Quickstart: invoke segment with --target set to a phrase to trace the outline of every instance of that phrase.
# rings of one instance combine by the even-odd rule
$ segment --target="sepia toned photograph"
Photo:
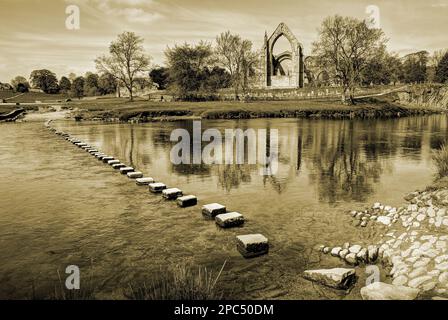
[[[320,300],[448,300],[448,0],[358,0],[272,0],[0,0],[0,300],[51,300],[174,301],[166,315],[205,318],[220,315],[279,315],[279,301]],[[200,304],[196,301],[213,301],[214,305]]]

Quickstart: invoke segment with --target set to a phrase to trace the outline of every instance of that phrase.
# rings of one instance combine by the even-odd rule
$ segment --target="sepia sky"
[[[317,28],[326,16],[337,14],[365,18],[367,5],[377,5],[380,10],[380,24],[389,39],[388,48],[402,55],[419,50],[432,51],[448,47],[448,0],[391,0],[387,1],[363,0],[279,0],[273,1],[249,0],[63,0],[0,0],[0,82],[8,82],[17,75],[28,77],[33,69],[47,68],[55,72],[59,78],[71,72],[81,75],[88,71],[95,71],[94,60],[99,54],[106,53],[110,42],[122,31],[134,31],[145,39],[145,48],[153,58],[153,63],[161,65],[165,62],[163,51],[176,43],[204,40],[213,41],[218,33],[228,30],[239,34],[253,42],[256,49],[261,47],[265,30],[270,34],[281,21],[285,22],[292,30],[305,49],[305,54],[310,54],[311,44],[317,37]],[[68,30],[65,26],[66,15],[65,8],[73,3],[79,6],[81,19],[80,30]]]

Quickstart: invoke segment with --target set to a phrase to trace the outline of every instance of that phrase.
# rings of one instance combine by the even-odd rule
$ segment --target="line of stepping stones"
[[[150,192],[156,194],[161,193],[163,197],[168,200],[176,200],[177,205],[182,208],[190,207],[197,205],[198,201],[197,197],[193,195],[184,195],[182,190],[175,188],[168,188],[163,182],[157,182],[151,177],[144,177],[144,174],[125,164],[111,156],[101,152],[96,148],[76,138],[65,132],[59,131],[50,126],[51,121],[47,121],[45,125],[49,130],[62,137],[76,146],[84,150],[101,161],[108,164],[114,169],[131,179],[135,179],[137,185],[142,186],[148,186]],[[216,203],[202,205],[202,214],[209,219],[214,219],[217,225],[222,228],[230,228],[243,225],[245,221],[244,216],[238,212],[227,212],[226,206]],[[236,237],[237,241],[237,250],[241,253],[243,257],[248,258],[259,256],[268,253],[269,247],[269,243],[267,238],[260,234],[250,234],[246,235],[240,235]]]

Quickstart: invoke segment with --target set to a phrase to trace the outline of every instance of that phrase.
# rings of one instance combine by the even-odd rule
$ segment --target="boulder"
[[[119,169],[121,174],[126,174],[130,172],[133,172],[134,170],[134,168],[130,167],[123,167]]]
[[[143,173],[139,171],[134,171],[136,172],[128,172],[127,174],[128,178],[133,179],[141,178],[143,177]]]
[[[377,260],[378,256],[378,251],[379,251],[377,246],[373,245],[369,245],[367,249],[368,251],[368,261],[371,262],[375,262]]]
[[[136,184],[141,186],[145,186],[151,184],[149,183],[154,183],[154,179],[150,177],[146,177],[144,178],[137,178],[136,180]]]
[[[260,234],[250,234],[248,235],[243,235],[237,236],[237,248],[239,252],[244,256],[242,257],[249,258],[259,256],[268,253],[269,248],[269,244],[268,239],[264,236]]]
[[[160,182],[158,183],[152,183],[148,185],[149,187],[149,191],[153,193],[159,193],[163,191],[163,190],[167,188],[165,184]]]
[[[216,203],[212,203],[212,204],[203,205],[202,210],[203,215],[204,215],[210,218],[213,218],[220,214],[226,213],[226,207],[220,204]]]
[[[186,207],[195,206],[197,203],[197,197],[192,195],[186,195],[188,196],[184,196],[177,198],[177,203],[179,207]]]
[[[338,257],[340,252],[343,249],[340,247],[336,247],[331,250],[331,255],[335,257]]]
[[[361,288],[360,292],[363,299],[366,300],[415,300],[419,294],[420,290],[404,286],[388,284],[381,282],[375,282],[365,287]]]
[[[113,164],[112,167],[114,169],[118,169],[116,170],[126,167],[126,165],[122,163],[117,163],[119,164]]]
[[[116,160],[111,160],[107,161],[107,164],[111,165],[112,167],[112,165],[122,163],[120,161],[115,159]]]
[[[354,245],[350,247],[349,250],[350,253],[354,253],[355,254],[359,253],[362,248],[360,245]]]
[[[314,281],[326,286],[338,289],[349,289],[356,280],[356,274],[355,269],[339,268],[334,268],[332,269],[306,270],[303,274],[304,278],[309,280]]]
[[[108,163],[109,162],[107,161],[114,160],[114,157],[108,156],[104,157],[103,156],[102,160],[104,163]]]
[[[391,218],[386,216],[379,216],[376,221],[381,223],[385,225],[390,225],[391,223]]]
[[[345,260],[348,264],[352,265],[356,265],[358,264],[358,260],[356,254],[354,253],[350,253],[345,256]]]
[[[216,224],[223,228],[227,228],[239,226],[243,224],[245,220],[244,219],[243,215],[237,212],[229,212],[231,213],[220,214],[215,217],[215,220]]]

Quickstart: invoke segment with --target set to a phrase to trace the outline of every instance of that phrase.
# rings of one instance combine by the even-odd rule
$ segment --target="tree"
[[[149,69],[150,61],[150,57],[144,53],[144,49],[142,45],[143,39],[132,32],[124,32],[118,36],[118,39],[110,44],[109,51],[109,56],[103,56],[99,57],[95,60],[97,68],[100,73],[107,73],[112,75],[121,83],[126,87],[129,92],[131,101],[133,101],[133,92],[134,80]]]
[[[220,34],[216,39],[216,43],[215,52],[217,57],[218,63],[228,71],[232,80],[232,84],[237,98],[241,87],[245,93],[247,89],[249,76],[254,74],[253,69],[254,66],[258,60],[256,54],[252,52],[252,45],[251,41],[242,39],[239,35],[232,34],[228,31]]]
[[[84,96],[84,91],[85,79],[82,77],[77,77],[73,82],[71,88],[71,94],[73,97],[77,97],[79,99]]]
[[[428,73],[427,72],[427,65],[429,58],[429,53],[426,51],[420,51],[415,53],[410,54],[404,57],[403,67],[403,71],[402,80],[407,83],[422,83],[426,81]]]
[[[383,31],[380,29],[369,28],[366,22],[350,17],[342,17],[338,15],[326,18],[323,22],[319,31],[319,40],[313,44],[313,53],[318,59],[321,65],[328,69],[332,69],[332,73],[339,80],[343,87],[342,98],[343,103],[347,103],[347,95],[349,95],[349,103],[354,104],[354,94],[356,87],[360,84],[363,71],[367,65],[375,56],[379,50],[383,50],[386,42]]]
[[[159,90],[164,90],[167,88],[169,75],[169,71],[167,68],[163,67],[157,67],[153,69],[152,69],[149,75],[153,83],[157,84]]]
[[[366,66],[363,70],[361,76],[362,84],[367,85],[374,84],[376,85],[393,83],[394,85],[400,79],[402,71],[402,64],[400,60],[396,54],[390,54],[385,50],[380,50],[375,57],[368,62]]]
[[[437,82],[443,83],[448,82],[448,52],[446,52],[439,62],[436,68],[436,73],[435,77]]]
[[[74,81],[77,77],[75,73],[71,72],[68,77],[68,78],[72,84]]]
[[[33,86],[33,87],[41,89],[43,92],[51,94],[57,93],[59,92],[59,88],[57,79],[55,74],[52,72],[48,70],[44,69],[40,70],[35,70],[31,72],[30,79]]]
[[[21,76],[18,76],[11,80],[11,84],[15,91],[17,92],[24,93],[29,91],[30,86],[28,82],[25,77]]]
[[[112,94],[116,92],[118,84],[116,78],[112,75],[108,73],[107,73],[100,75],[98,82],[98,88],[101,95]]]
[[[64,93],[68,93],[71,89],[71,81],[66,77],[64,76],[60,78],[59,85],[60,90]]]
[[[216,66],[212,69],[206,69],[206,73],[204,86],[204,90],[210,91],[211,92],[215,92],[220,89],[230,87],[232,83],[232,79],[230,74],[227,70],[217,66]]]
[[[169,76],[170,88],[183,99],[192,94],[194,95],[198,94],[203,85],[205,74],[204,72],[210,63],[210,58],[212,54],[212,50],[210,44],[201,42],[197,46],[192,46],[186,43],[183,45],[177,45],[173,48],[168,48],[165,52],[169,70]]]
[[[87,96],[95,96],[99,94],[100,93],[99,86],[98,81],[99,83],[99,77],[97,74],[91,73],[87,73],[85,77],[84,88],[84,95]]]

